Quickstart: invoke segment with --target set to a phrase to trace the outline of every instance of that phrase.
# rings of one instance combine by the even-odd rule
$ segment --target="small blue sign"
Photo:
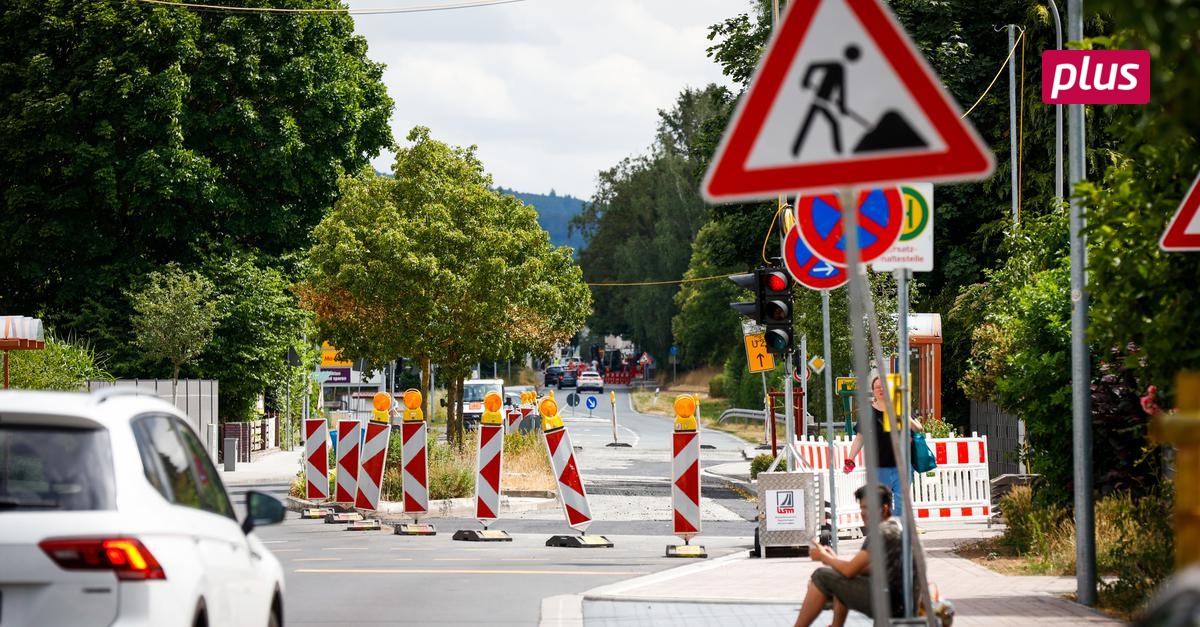
[[[588,396],[585,401],[586,408],[590,410],[594,410],[597,406],[598,402],[595,396]]]
[[[678,347],[674,345],[672,345],[669,350],[670,355],[677,355],[678,353]]]

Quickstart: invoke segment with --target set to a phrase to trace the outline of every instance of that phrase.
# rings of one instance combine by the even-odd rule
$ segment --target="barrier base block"
[[[333,512],[325,515],[325,524],[346,524],[364,520],[364,517],[360,514],[356,512]]]
[[[470,529],[456,531],[452,539],[462,541],[487,542],[511,542],[512,538],[506,531],[490,529]]]
[[[667,545],[665,557],[690,558],[707,558],[708,556],[704,546],[700,545]]]
[[[547,540],[546,546],[551,547],[584,548],[611,548],[615,545],[603,536],[599,536],[595,535],[591,536],[583,535],[576,536],[570,535],[556,535]]]
[[[333,507],[309,507],[301,510],[300,515],[300,519],[323,519],[328,515],[334,513]]]
[[[628,443],[618,442],[613,442],[605,445],[607,447],[619,447],[632,448],[632,445]]]
[[[394,535],[404,535],[431,536],[436,535],[436,530],[433,524],[425,523],[408,523],[395,526]]]
[[[351,531],[358,531],[381,530],[382,528],[380,520],[376,519],[371,519],[367,520],[355,521],[346,526],[346,530]]]

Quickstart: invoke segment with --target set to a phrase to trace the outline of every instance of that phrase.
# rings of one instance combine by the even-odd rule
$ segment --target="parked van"
[[[504,381],[500,379],[473,379],[464,382],[462,403],[463,425],[465,429],[475,429],[479,423],[484,409],[483,401],[486,394],[491,391],[495,391],[500,394],[503,400],[504,396]]]

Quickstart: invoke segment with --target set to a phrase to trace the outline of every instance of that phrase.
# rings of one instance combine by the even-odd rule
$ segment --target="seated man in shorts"
[[[843,627],[850,608],[872,617],[869,541],[864,541],[862,548],[848,560],[839,558],[830,548],[815,542],[810,547],[810,557],[824,565],[813,573],[798,616],[794,624],[797,627],[808,627],[821,613],[829,599],[833,600],[833,621],[830,627]],[[902,536],[900,521],[891,518],[892,491],[885,485],[879,485],[876,498],[880,501],[882,517],[880,531],[885,545],[891,617],[903,616],[904,611],[902,573],[901,564]],[[855,493],[864,521],[868,518],[866,500],[867,486],[862,486]]]

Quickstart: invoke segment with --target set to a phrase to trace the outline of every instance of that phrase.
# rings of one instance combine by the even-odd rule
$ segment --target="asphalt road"
[[[575,534],[557,507],[505,515],[491,527],[509,532],[512,542],[454,542],[454,531],[481,527],[474,519],[426,519],[437,527],[437,536],[400,536],[378,531],[354,532],[321,521],[290,518],[282,524],[258,530],[284,566],[287,579],[286,623],[302,625],[379,625],[386,624],[471,625],[536,625],[544,598],[575,593],[682,565],[686,560],[665,557],[666,546],[682,543],[672,532],[670,496],[672,418],[633,413],[625,393],[617,393],[618,440],[629,447],[612,447],[612,405],[607,390],[590,416],[583,402],[571,410],[562,392],[556,394],[564,408],[562,415],[571,435],[594,519],[586,534],[606,536],[615,546],[608,548],[570,548],[545,546],[551,536]],[[755,506],[725,483],[707,475],[702,482],[702,534],[692,541],[705,547],[711,558],[751,547]],[[724,433],[703,432],[702,467],[740,459],[745,443]],[[282,496],[286,485],[255,487]],[[231,490],[242,503],[246,488]]]

